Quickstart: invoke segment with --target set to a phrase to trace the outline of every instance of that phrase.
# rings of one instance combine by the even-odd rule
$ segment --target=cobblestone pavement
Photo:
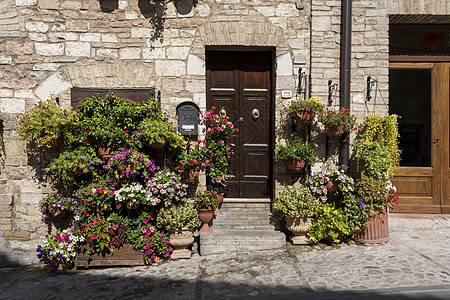
[[[398,226],[391,230],[391,240],[387,244],[375,245],[362,245],[352,242],[334,246],[319,244],[311,246],[294,246],[287,243],[283,249],[204,256],[194,255],[190,260],[179,260],[148,267],[102,268],[83,270],[60,271],[51,273],[40,265],[26,266],[0,269],[0,299],[203,299],[234,299],[238,298],[277,299],[325,299],[329,298],[350,299],[359,296],[366,299],[426,299],[450,299],[450,226],[442,226],[434,229],[409,226],[401,220],[404,227]]]

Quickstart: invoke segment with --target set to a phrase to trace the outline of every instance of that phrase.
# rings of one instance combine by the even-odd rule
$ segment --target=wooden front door
[[[389,112],[399,115],[400,148],[402,152],[402,160],[399,167],[395,172],[395,176],[392,181],[397,188],[400,199],[400,206],[393,211],[402,212],[427,213],[450,213],[450,178],[449,128],[450,124],[449,112],[450,84],[450,64],[443,62],[431,62],[429,63],[391,63],[389,77]]]
[[[206,55],[207,67],[207,105],[208,109],[213,106],[224,109],[235,126],[239,128],[239,133],[235,139],[231,141],[235,146],[235,153],[232,157],[228,172],[232,177],[227,183],[227,197],[234,198],[262,198],[271,196],[271,177],[272,147],[270,130],[272,119],[270,112],[272,56],[272,52],[241,52],[219,51],[207,51]]]

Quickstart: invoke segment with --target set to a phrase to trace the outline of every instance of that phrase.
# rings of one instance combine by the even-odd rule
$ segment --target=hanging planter
[[[285,164],[288,169],[291,170],[295,171],[299,171],[303,169],[305,165],[305,160],[301,160],[287,159],[289,160],[285,160]]]
[[[132,173],[132,165],[130,164],[121,164],[121,172],[124,176],[126,178],[133,180],[135,179],[136,176],[137,175]]]
[[[330,180],[329,182],[328,180],[326,187],[328,192],[333,192],[337,191],[339,187],[338,188],[338,183],[335,181],[334,180]]]
[[[126,206],[128,210],[135,210],[139,208],[139,203],[136,203],[132,201],[128,201],[127,203],[126,201]]]
[[[54,150],[58,149],[62,144],[63,143],[63,139],[60,135],[60,137],[52,139],[49,144],[48,147],[49,149]]]
[[[307,110],[299,110],[295,115],[295,119],[297,122],[298,123],[307,124],[311,123],[314,119],[315,117],[315,113],[311,111]]]

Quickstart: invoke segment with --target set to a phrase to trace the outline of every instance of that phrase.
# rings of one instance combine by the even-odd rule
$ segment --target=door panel
[[[397,212],[442,213],[446,201],[444,195],[445,191],[448,187],[448,168],[442,168],[448,165],[448,133],[446,138],[444,134],[444,128],[449,121],[448,108],[446,113],[445,107],[448,103],[448,78],[449,68],[447,63],[403,63],[399,64],[391,64],[389,81],[390,113],[400,115],[399,123],[400,147],[402,151],[402,160],[392,180],[393,184],[397,187],[400,198],[400,205],[393,210]]]
[[[207,56],[207,107],[223,107],[235,126],[239,128],[239,135],[231,141],[235,148],[235,154],[231,158],[231,163],[229,167],[229,173],[232,177],[227,182],[228,186],[227,197],[246,197],[250,198],[270,196],[269,179],[271,154],[269,150],[271,146],[269,134],[270,120],[270,90],[271,52],[242,52],[208,51]],[[256,118],[253,113],[258,114]]]

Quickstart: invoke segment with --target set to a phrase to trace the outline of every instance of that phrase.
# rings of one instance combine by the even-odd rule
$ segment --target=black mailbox
[[[183,135],[198,135],[198,118],[199,108],[195,103],[191,102],[183,102],[177,106],[178,123],[179,127],[179,132]]]

